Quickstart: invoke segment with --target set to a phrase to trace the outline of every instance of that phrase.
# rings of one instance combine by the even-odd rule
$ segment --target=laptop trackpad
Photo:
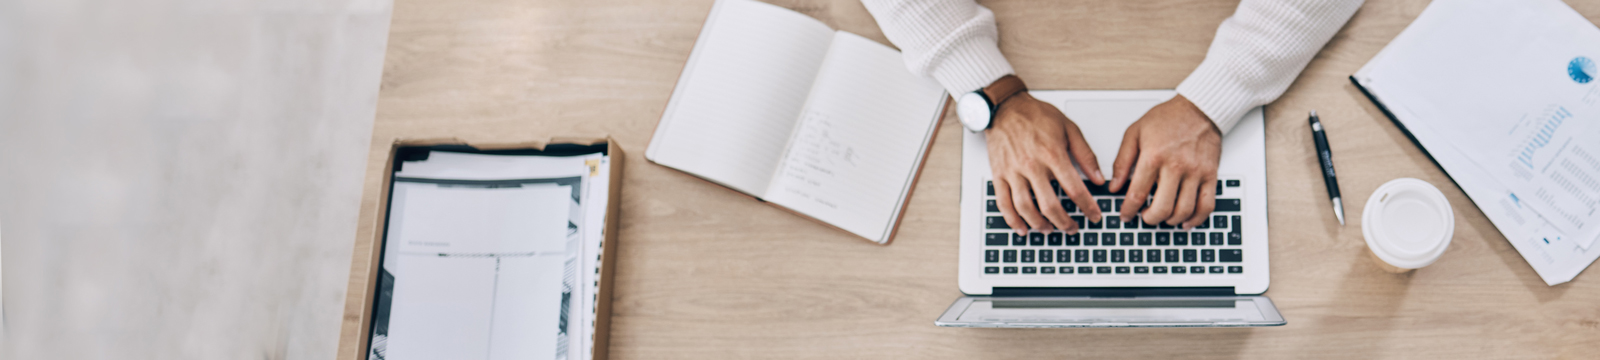
[[[998,297],[976,296],[961,298],[935,323],[940,326],[965,327],[1209,327],[1232,326],[1278,326],[1286,323],[1268,298],[1259,296],[1155,297],[1131,297],[1109,298],[1085,297]]]

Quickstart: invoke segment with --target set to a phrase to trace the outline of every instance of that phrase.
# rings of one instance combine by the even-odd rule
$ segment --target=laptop
[[[1086,182],[1105,219],[1100,224],[1085,222],[1083,212],[1062,193],[1056,196],[1080,226],[1080,234],[1057,232],[1016,235],[1008,228],[996,207],[984,134],[965,132],[963,150],[958,285],[963,294],[936,322],[937,326],[958,327],[1183,327],[1278,326],[1287,324],[1268,297],[1259,296],[1267,290],[1269,278],[1265,154],[1262,108],[1249,111],[1224,139],[1216,187],[1216,209],[1202,226],[1190,230],[1117,217],[1124,196]],[[1109,175],[1125,129],[1152,107],[1175,96],[1174,90],[1136,90],[1132,91],[1029,91],[1034,97],[1057,106],[1081,128],[1104,173]]]

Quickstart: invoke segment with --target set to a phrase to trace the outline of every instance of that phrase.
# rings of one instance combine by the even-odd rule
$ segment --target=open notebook
[[[879,243],[889,242],[944,109],[946,94],[933,80],[910,74],[896,50],[848,32],[834,31],[819,21],[780,7],[749,0],[719,0],[713,7],[673,93],[647,151],[648,160],[718,183]]]

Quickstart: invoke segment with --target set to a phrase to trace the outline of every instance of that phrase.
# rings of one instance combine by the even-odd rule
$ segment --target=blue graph
[[[1596,65],[1590,58],[1579,56],[1570,61],[1568,65],[1568,72],[1570,77],[1579,84],[1585,84],[1593,80],[1597,73]]]

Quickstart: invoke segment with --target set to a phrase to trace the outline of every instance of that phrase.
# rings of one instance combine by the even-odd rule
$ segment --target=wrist
[[[971,131],[984,131],[990,129],[1000,110],[1007,101],[1026,91],[1026,86],[1018,76],[1008,74],[975,91],[962,95],[958,100],[958,115],[964,126]]]

